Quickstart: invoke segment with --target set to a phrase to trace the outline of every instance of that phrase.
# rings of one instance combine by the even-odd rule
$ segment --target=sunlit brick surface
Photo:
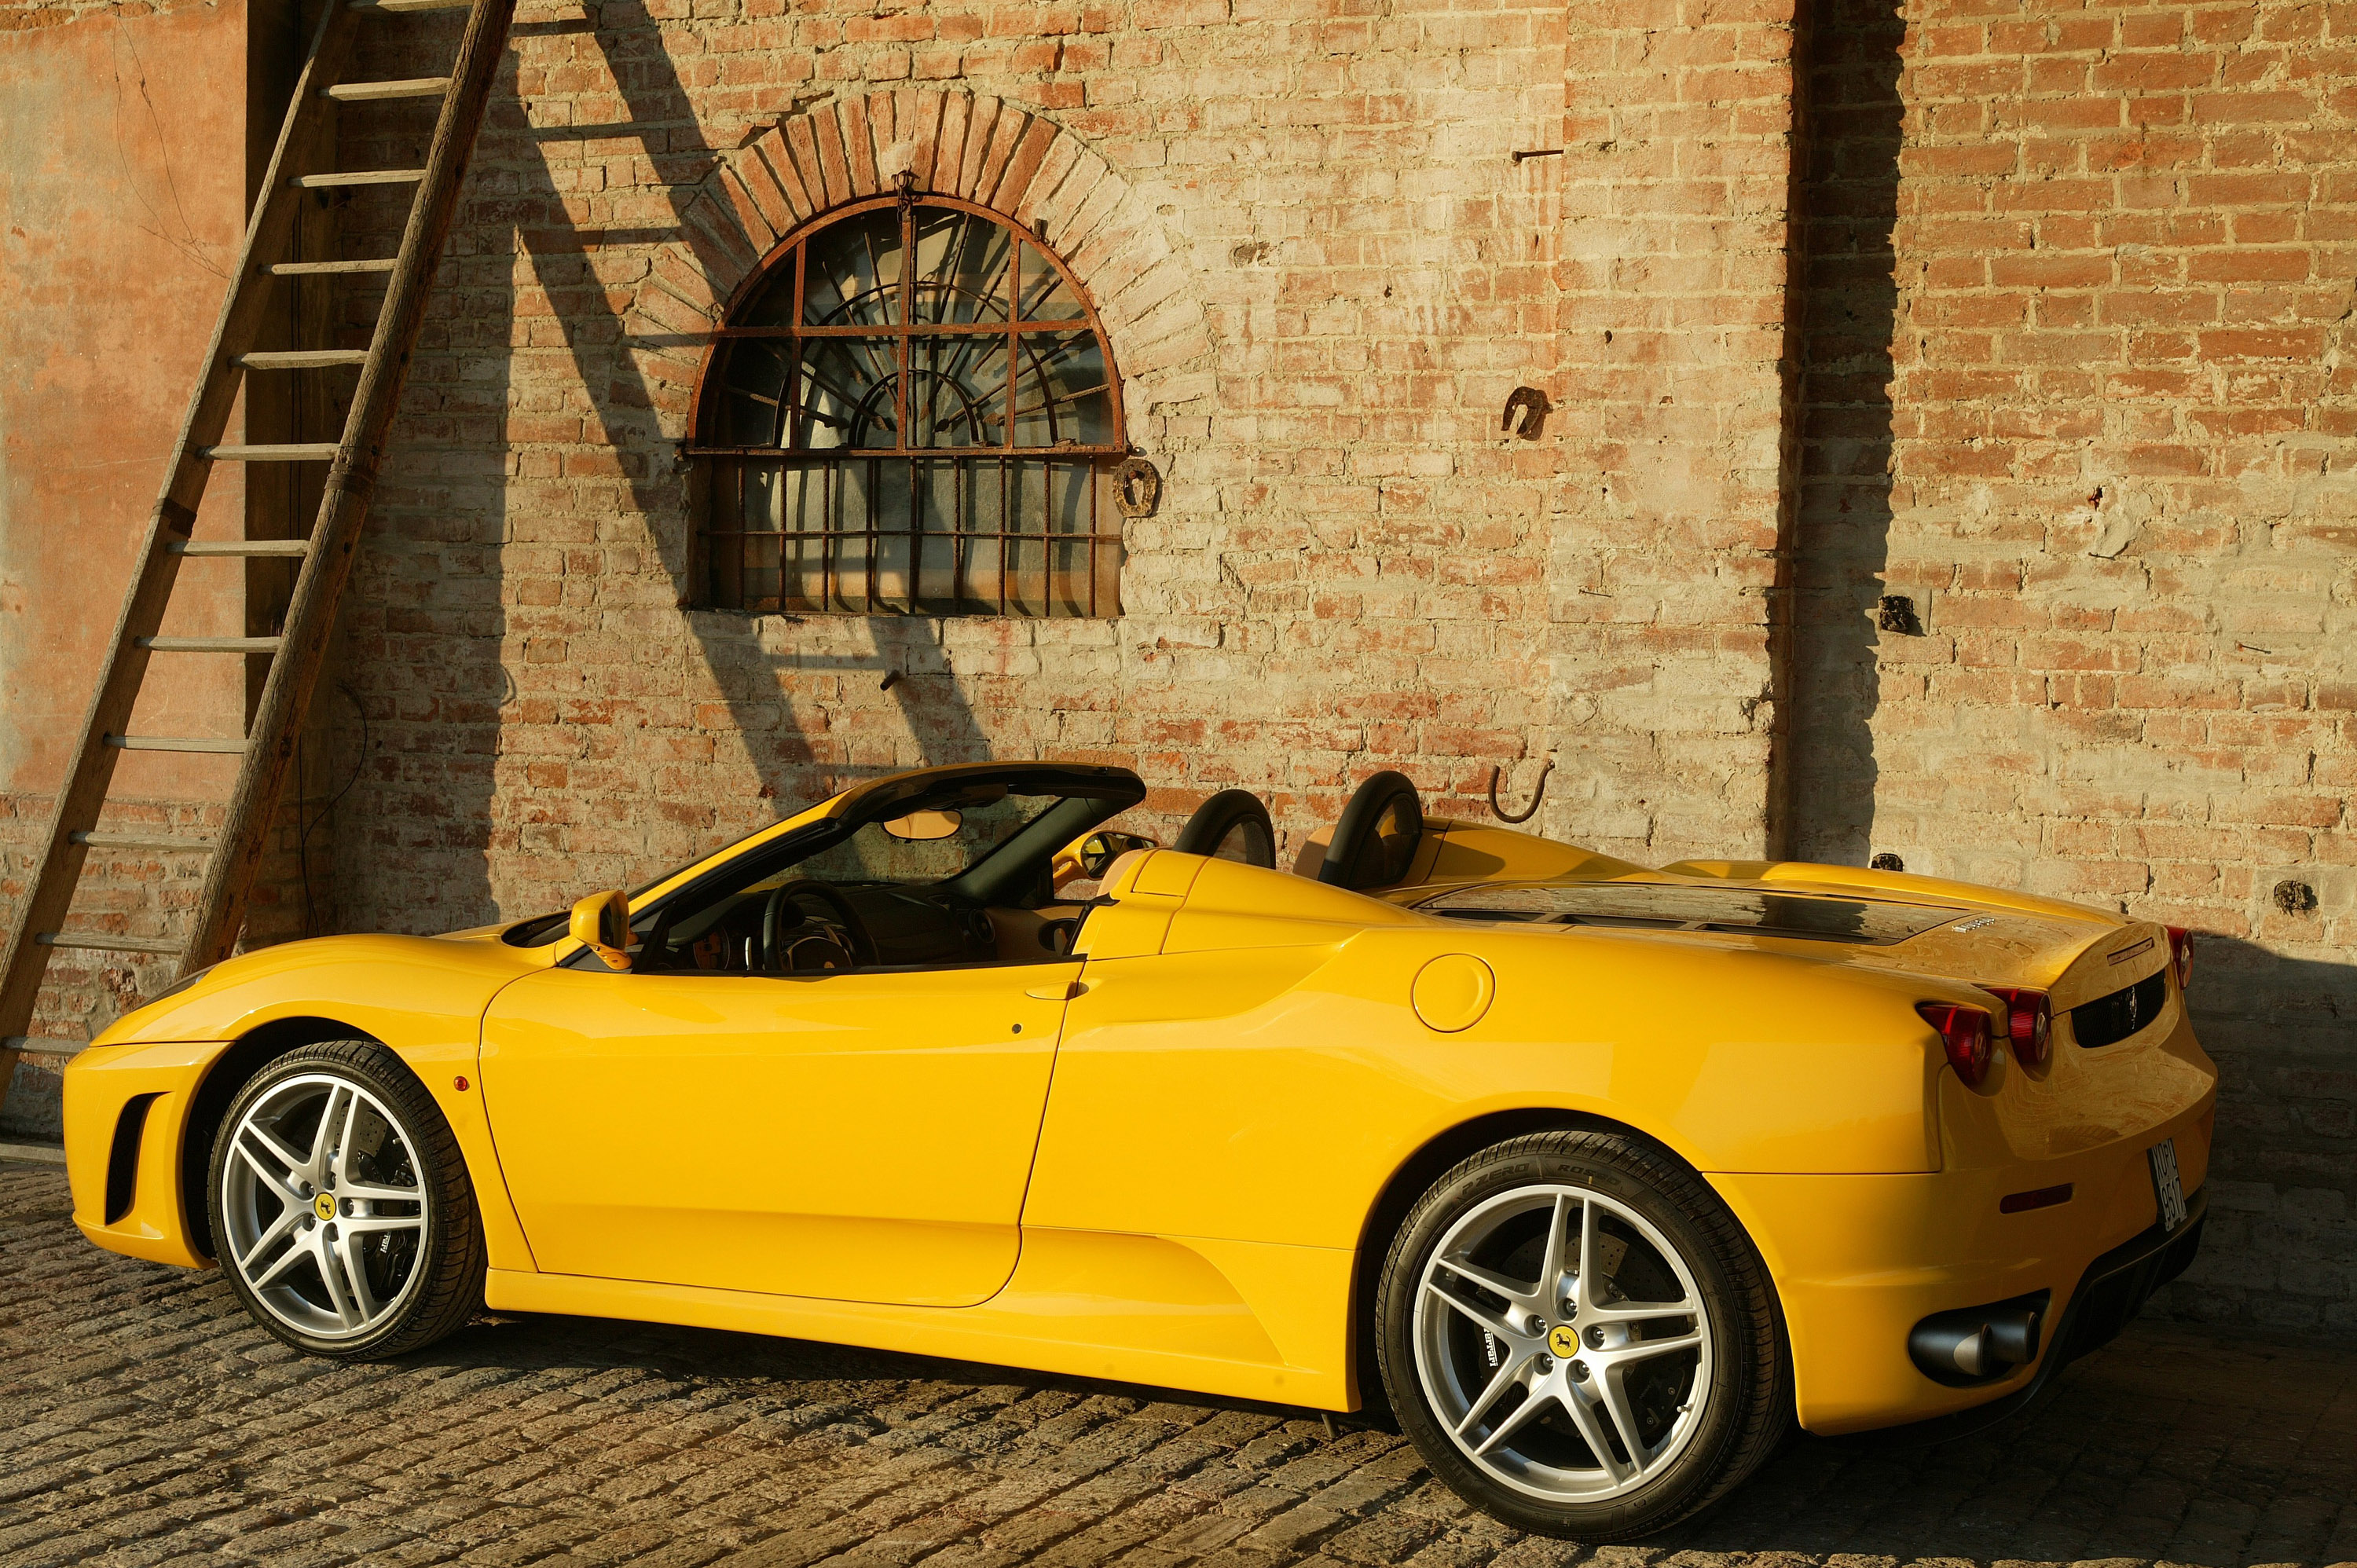
[[[2194,1017],[2225,1071],[2209,1255],[2171,1294],[2178,1314],[2315,1332],[2357,1329],[2357,505],[2347,446],[2357,431],[2357,60],[2346,10],[2290,0],[2050,6],[2023,0],[1642,0],[1574,7],[1458,0],[964,0],[878,7],[863,0],[525,0],[417,354],[295,813],[254,919],[260,940],[329,929],[451,929],[635,881],[854,779],[922,762],[1051,756],[1134,766],[1154,789],[1139,824],[1167,833],[1209,792],[1239,784],[1266,796],[1288,852],[1377,768],[1406,770],[1438,812],[1476,816],[1493,764],[1514,807],[1555,756],[1541,830],[1645,862],[1789,852],[2029,888],[2199,929]],[[870,187],[901,142],[924,177],[1045,224],[1107,317],[1135,443],[1166,477],[1159,511],[1130,524],[1118,621],[744,617],[693,609],[692,502],[677,446],[716,299],[808,210]],[[161,980],[163,965],[61,958],[36,1029],[81,1038]],[[83,914],[160,935],[187,906],[194,871],[125,854],[96,878]],[[121,585],[93,531],[71,581],[6,584],[33,647]],[[414,166],[432,111],[417,102],[347,110],[344,167]],[[50,747],[91,677],[26,663],[6,635],[12,719]],[[372,23],[357,76],[439,71],[456,16]],[[53,779],[0,779],[0,904],[16,900]],[[337,209],[348,253],[388,254],[394,214],[382,188]],[[125,22],[79,1],[0,6],[11,35]],[[27,1067],[10,1127],[53,1131],[56,1079]],[[1556,405],[1540,441],[1498,428],[1518,384]],[[1883,595],[1910,599],[1912,618],[1878,627]]]

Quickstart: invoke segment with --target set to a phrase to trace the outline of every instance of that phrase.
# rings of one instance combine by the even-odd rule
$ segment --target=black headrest
[[[1424,820],[1419,795],[1412,781],[1397,771],[1386,770],[1366,779],[1351,796],[1338,822],[1318,878],[1322,882],[1357,891],[1398,884],[1409,875],[1420,842]]]

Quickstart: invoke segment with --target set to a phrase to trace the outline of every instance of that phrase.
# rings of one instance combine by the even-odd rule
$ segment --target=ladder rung
[[[289,370],[361,364],[366,361],[368,351],[363,349],[327,349],[312,350],[257,351],[241,356],[239,363],[250,370]]]
[[[226,557],[301,557],[308,553],[308,542],[301,540],[247,540],[243,541],[176,542],[169,546],[171,553],[188,556]]]
[[[35,939],[38,944],[56,948],[176,955],[183,950],[185,943],[167,939],[155,939],[85,933],[41,932]]]
[[[71,842],[94,849],[135,849],[171,852],[210,853],[214,846],[211,840],[173,837],[168,835],[97,831],[77,831],[70,834]]]
[[[340,448],[334,443],[311,444],[219,446],[200,449],[199,456],[216,461],[265,462],[331,461]]]
[[[351,0],[350,10],[362,13],[374,12],[396,15],[425,11],[467,8],[474,0]]]
[[[339,102],[368,102],[439,96],[447,91],[450,80],[447,76],[345,83],[329,86],[322,90],[322,96]]]
[[[268,264],[264,270],[274,276],[356,274],[390,274],[397,263],[393,257],[347,261],[281,263]]]
[[[295,177],[288,182],[297,188],[317,188],[384,184],[414,183],[424,180],[426,171],[422,168],[313,174]]]
[[[242,738],[205,737],[165,737],[107,734],[104,738],[107,745],[122,749],[209,754],[239,754],[247,750],[247,742]]]
[[[263,653],[274,651],[281,645],[282,638],[270,637],[218,637],[209,638],[143,637],[135,639],[138,646],[158,652]]]
[[[35,1056],[71,1057],[77,1055],[86,1047],[88,1042],[48,1037],[16,1036],[0,1039],[0,1048]]]

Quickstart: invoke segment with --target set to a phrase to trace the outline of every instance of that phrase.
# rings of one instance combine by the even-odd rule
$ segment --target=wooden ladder
[[[0,964],[0,1105],[21,1052],[70,1057],[81,1044],[27,1036],[50,952],[60,948],[179,956],[184,974],[229,956],[239,934],[245,898],[263,853],[348,576],[431,285],[507,38],[515,0],[329,0],[296,85],[137,564],[27,899]],[[193,923],[183,940],[65,929],[89,850],[132,849],[210,856]],[[217,839],[100,830],[117,757],[127,749],[228,754],[242,757]],[[126,733],[152,653],[268,655],[271,660],[246,736],[173,737]],[[188,556],[300,557],[281,633],[270,638],[167,638],[157,636],[182,560]],[[327,463],[322,494],[308,539],[197,542],[189,537],[214,463]],[[340,440],[330,444],[221,445],[243,374],[361,367]],[[277,279],[332,274],[383,274],[386,290],[367,349],[255,350]],[[384,259],[318,262],[284,261],[308,191],[387,183],[415,186],[397,255]],[[332,173],[334,103],[438,96],[441,111],[423,168]],[[339,81],[360,27],[371,16],[468,8],[449,76],[401,81]]]

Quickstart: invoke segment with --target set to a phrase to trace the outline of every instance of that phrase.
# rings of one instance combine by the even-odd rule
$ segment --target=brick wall
[[[1470,811],[1495,762],[1519,800],[1553,754],[1545,830],[1641,859],[1782,852],[2029,886],[2201,928],[2199,1021],[2227,1070],[2212,1256],[2175,1297],[2180,1312],[2313,1328],[2351,1321],[2357,973],[2348,963],[2357,536],[2341,473],[2350,400],[2352,56],[2331,10],[2276,5],[2037,7],[2007,0],[1751,0],[1594,9],[1286,0],[783,8],[768,0],[573,8],[533,0],[468,190],[378,502],[311,786],[336,869],[327,923],[429,930],[557,906],[583,889],[635,879],[856,778],[927,761],[1052,754],[1138,767],[1166,829],[1209,790],[1239,783],[1268,796],[1290,848],[1372,769],[1404,768],[1443,811]],[[1042,218],[1102,306],[1127,388],[1128,435],[1167,477],[1160,511],[1130,526],[1122,618],[1104,622],[745,617],[687,610],[690,506],[676,449],[713,302],[807,209],[861,188],[888,143],[912,146],[926,180]],[[396,102],[345,118],[350,167],[414,163],[429,111]],[[456,23],[414,16],[372,34],[368,75],[425,73]],[[339,215],[352,254],[388,250],[393,211],[362,195]],[[1556,404],[1539,441],[1501,432],[1501,403],[1521,384]],[[2314,889],[2313,911],[2272,901],[2285,881]]]
[[[1550,8],[1138,2],[1103,6],[935,5],[878,17],[858,9],[604,8],[597,31],[522,24],[514,85],[485,139],[402,431],[404,456],[381,493],[345,665],[371,725],[360,788],[339,817],[341,913],[353,923],[445,928],[634,878],[866,773],[986,755],[1105,757],[1138,767],[1168,826],[1209,790],[1239,783],[1266,793],[1289,833],[1329,820],[1358,777],[1397,765],[1438,796],[1473,789],[1539,741],[1546,718],[1548,446],[1498,431],[1506,392],[1547,379],[1555,350],[1548,280],[1556,160],[1513,161],[1512,151],[1560,145],[1562,16]],[[1119,622],[748,618],[682,611],[690,517],[674,453],[712,301],[796,210],[783,164],[821,189],[817,149],[848,136],[852,177],[891,138],[957,145],[974,124],[1037,132],[1051,148],[1014,210],[1041,204],[1103,314],[1125,384],[1131,438],[1166,476],[1158,513],[1131,525]],[[392,106],[345,122],[353,162],[403,162],[425,123]],[[409,56],[382,55],[371,71],[407,75]],[[355,209],[352,242],[382,242]],[[956,173],[984,179],[989,147]]]
[[[1744,0],[1709,6],[1653,0],[1640,5],[1577,8],[1566,56],[1557,382],[1566,434],[1553,478],[1551,737],[1564,768],[1543,822],[1549,832],[1645,863],[1766,853],[1771,822],[1770,749],[1778,721],[1770,655],[1783,486],[1787,261],[1793,147],[1792,0]]]
[[[2348,477],[2352,379],[2341,349],[2357,270],[2357,143],[2349,116],[2357,56],[2340,12],[2291,5],[2041,6],[1967,0],[1834,1],[1814,42],[1799,552],[1795,831],[1801,854],[1846,861],[1889,850],[1915,870],[2033,889],[2200,929],[2196,1017],[2226,1073],[2212,1254],[2177,1297],[2180,1311],[2312,1328],[2357,1323],[2357,972],[2348,961],[2357,847],[2348,800],[2357,776],[2357,492]],[[1878,631],[1877,595],[1910,596],[1914,627]],[[2272,897],[2283,881],[2314,889],[2314,912],[2285,913]]]

